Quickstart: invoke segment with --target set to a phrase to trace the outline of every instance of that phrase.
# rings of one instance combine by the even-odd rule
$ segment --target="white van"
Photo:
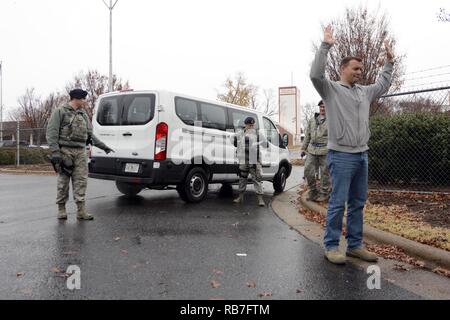
[[[242,128],[245,117],[253,116],[256,121],[255,126],[269,142],[265,148],[261,148],[262,176],[264,181],[272,181],[276,192],[283,192],[292,168],[287,147],[287,136],[282,138],[273,122],[262,113],[246,108],[221,102],[196,98],[166,91],[125,91],[105,94],[100,96],[95,107],[92,121],[94,134],[116,152],[106,155],[100,148],[92,148],[89,166],[89,176],[98,179],[114,180],[119,191],[128,196],[134,196],[144,189],[176,189],[183,200],[187,202],[200,202],[206,196],[209,183],[221,183],[226,187],[239,182],[236,149],[232,142],[236,130]]]

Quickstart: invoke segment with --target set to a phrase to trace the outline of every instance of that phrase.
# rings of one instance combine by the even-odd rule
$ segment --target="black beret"
[[[75,89],[69,92],[69,94],[71,99],[85,99],[88,93],[87,91],[80,89]]]
[[[254,118],[252,117],[247,117],[244,122],[244,124],[254,124],[255,122]]]

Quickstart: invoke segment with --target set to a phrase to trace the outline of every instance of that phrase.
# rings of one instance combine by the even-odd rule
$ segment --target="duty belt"
[[[328,145],[325,143],[312,143],[312,146],[315,147],[325,147]]]

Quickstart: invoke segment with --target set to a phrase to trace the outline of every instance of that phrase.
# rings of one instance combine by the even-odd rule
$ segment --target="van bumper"
[[[189,165],[185,164],[175,164],[170,160],[158,161],[139,159],[113,158],[99,157],[93,157],[89,163],[89,177],[97,179],[110,180],[137,184],[154,185],[168,185],[177,184],[181,182],[185,174],[188,169]],[[127,163],[139,164],[139,172],[135,173],[131,173],[125,172],[125,167]]]

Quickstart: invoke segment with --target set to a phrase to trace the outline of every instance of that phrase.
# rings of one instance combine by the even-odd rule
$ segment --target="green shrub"
[[[442,113],[411,113],[409,114],[401,114],[388,117],[378,117],[371,119],[370,127],[372,135],[369,144],[369,179],[383,183],[420,183],[442,185],[450,185],[450,115]]]
[[[50,151],[39,148],[26,148],[20,147],[20,164],[41,164],[47,162],[46,157]],[[17,152],[16,148],[0,148],[0,165],[12,165],[16,164],[16,152]]]

